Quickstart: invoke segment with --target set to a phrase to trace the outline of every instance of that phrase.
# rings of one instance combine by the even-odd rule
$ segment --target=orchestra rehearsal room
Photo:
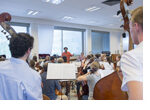
[[[0,0],[0,77],[0,100],[143,100],[143,0]]]

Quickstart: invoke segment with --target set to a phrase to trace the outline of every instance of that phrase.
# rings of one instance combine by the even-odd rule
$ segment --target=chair
[[[43,94],[43,100],[49,100],[51,99],[47,96]]]

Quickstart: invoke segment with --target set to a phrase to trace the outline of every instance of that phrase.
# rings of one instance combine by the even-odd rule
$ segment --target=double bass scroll
[[[10,22],[11,20],[11,15],[10,14],[5,12],[6,13],[1,13],[0,16],[0,24],[5,31],[8,32],[11,37],[17,36],[15,35],[17,34],[16,31],[7,23],[5,22]],[[10,37],[9,39],[7,35],[6,37],[9,41]],[[4,33],[5,33],[5,32],[4,31]]]

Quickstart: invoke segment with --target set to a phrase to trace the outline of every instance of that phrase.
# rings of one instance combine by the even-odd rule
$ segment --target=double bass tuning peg
[[[0,31],[4,34],[6,34],[6,32],[4,30]]]
[[[7,40],[10,40],[9,35],[6,36]]]
[[[121,25],[120,28],[123,28],[124,26],[125,25]]]
[[[117,17],[121,12],[121,10],[120,10],[118,11],[117,12]]]

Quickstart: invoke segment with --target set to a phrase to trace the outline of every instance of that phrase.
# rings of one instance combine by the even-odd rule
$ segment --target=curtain
[[[38,27],[38,34],[39,48],[39,54],[50,54],[50,56],[52,52],[53,38],[54,34],[53,36],[54,30],[54,26],[49,25],[45,24],[39,24]]]

